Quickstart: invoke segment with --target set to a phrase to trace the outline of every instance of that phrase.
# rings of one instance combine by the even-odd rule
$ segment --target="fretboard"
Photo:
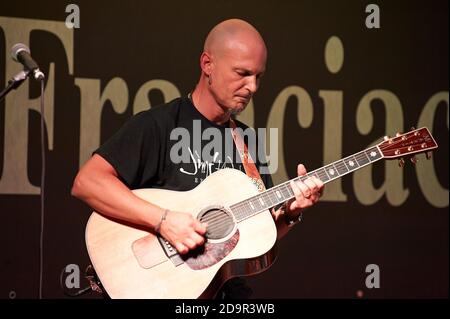
[[[337,161],[310,172],[306,175],[294,178],[294,181],[307,179],[309,177],[314,176],[320,179],[323,183],[327,183],[359,169],[383,158],[378,146],[374,146],[367,149]],[[230,208],[238,223],[239,222],[269,209],[294,197],[295,197],[289,181],[273,187],[250,198],[232,205]]]

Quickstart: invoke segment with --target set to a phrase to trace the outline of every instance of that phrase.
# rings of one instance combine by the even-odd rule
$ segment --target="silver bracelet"
[[[163,221],[166,220],[167,215],[169,211],[168,209],[165,209],[164,213],[163,213],[159,222],[155,228],[155,232],[158,234],[160,233],[160,229]]]

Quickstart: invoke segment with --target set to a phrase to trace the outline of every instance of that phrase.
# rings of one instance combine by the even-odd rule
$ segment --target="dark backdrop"
[[[96,135],[102,143],[132,115],[135,96],[144,83],[157,79],[168,81],[183,95],[193,88],[199,76],[198,61],[204,39],[210,29],[221,20],[234,17],[245,19],[253,24],[265,38],[269,52],[267,71],[259,91],[254,99],[253,127],[266,127],[270,117],[286,108],[282,115],[283,165],[289,178],[295,177],[297,163],[302,162],[311,170],[338,158],[326,152],[342,142],[339,156],[350,155],[389,135],[426,122],[440,146],[429,163],[419,156],[418,168],[408,164],[400,175],[384,162],[376,163],[369,171],[367,183],[373,190],[364,193],[363,175],[343,177],[338,186],[330,186],[322,202],[306,214],[304,221],[281,241],[278,260],[270,270],[249,279],[256,298],[356,298],[358,290],[367,298],[442,298],[448,296],[448,1],[374,1],[380,8],[380,28],[367,29],[365,10],[370,1],[76,1],[80,9],[80,28],[57,32],[53,24],[45,31],[37,25],[51,21],[63,23],[68,15],[65,1],[23,1],[19,3],[0,2],[0,87],[21,67],[10,59],[10,45],[19,42],[27,43],[44,72],[48,74],[52,63],[55,74],[46,83],[53,82],[54,90],[46,100],[53,112],[53,127],[46,130],[48,147],[49,131],[53,131],[52,147],[47,152],[44,246],[44,298],[65,297],[58,282],[61,271],[69,264],[77,264],[82,270],[89,262],[84,241],[84,228],[91,209],[70,196],[71,184],[83,159],[81,153],[88,154],[96,144]],[[1,216],[0,297],[33,298],[38,297],[40,208],[39,189],[31,190],[22,185],[40,186],[40,168],[39,111],[25,102],[38,97],[39,87],[32,81],[15,91],[0,106],[0,212]],[[311,99],[313,114],[311,125],[300,125],[297,119],[298,100],[293,96],[282,102],[276,98],[288,87],[302,88]],[[326,42],[333,36],[340,39],[344,51],[334,47],[330,54],[343,52],[344,60],[337,73],[331,73],[325,61]],[[380,288],[368,289],[365,284],[368,264],[377,264],[380,270]],[[142,95],[153,105],[164,102],[164,95],[157,88]],[[373,119],[361,111],[363,97],[376,90],[370,103]],[[100,113],[99,122],[88,123],[91,115],[83,117],[82,107],[89,114]],[[327,110],[341,110],[340,117],[325,119]],[[325,102],[324,96],[332,92],[341,98]],[[16,139],[18,131],[25,139],[25,148]],[[82,99],[82,90],[97,103]],[[69,53],[64,43],[73,43],[73,54]],[[114,78],[120,83],[107,90]],[[25,27],[33,31],[20,34]],[[99,98],[104,91],[109,98]],[[419,169],[424,176],[420,182]]]

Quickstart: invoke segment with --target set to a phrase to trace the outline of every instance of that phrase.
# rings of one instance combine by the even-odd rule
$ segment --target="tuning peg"
[[[415,164],[419,161],[418,160],[415,156],[411,156],[410,161],[414,164]]]
[[[428,160],[432,159],[431,158],[432,153],[430,152],[426,152],[426,159]]]
[[[414,134],[414,136],[419,136],[420,134],[418,130],[416,130],[416,129],[413,125],[411,128],[411,131],[415,131]]]
[[[402,133],[397,132],[396,135],[396,137],[400,137],[400,135],[402,140],[406,140],[406,136],[401,134]]]
[[[405,164],[405,160],[402,158],[400,158],[398,163],[399,167],[403,168]]]

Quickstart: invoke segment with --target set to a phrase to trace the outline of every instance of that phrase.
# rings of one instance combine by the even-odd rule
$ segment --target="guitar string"
[[[211,232],[217,232],[227,228],[230,228],[228,227],[234,225],[234,223],[222,223],[215,227],[208,227],[208,231]]]
[[[221,209],[217,210],[224,213],[222,214],[213,214],[215,213],[206,214],[206,217],[203,219],[202,217],[201,220],[202,222],[206,222],[208,223],[222,217],[219,215],[224,215],[228,216],[228,214],[225,210]],[[208,217],[208,215],[213,215],[210,217]]]
[[[382,156],[373,160],[371,160],[367,153],[378,149],[381,151],[391,148],[399,148],[395,146],[400,142],[405,142],[398,136],[399,141],[395,141],[393,140],[391,144],[384,145],[375,145],[359,152],[319,168],[311,172],[306,175],[297,177],[291,180],[305,179],[313,175],[319,178],[321,171],[325,172],[325,168],[331,166],[335,168],[337,172],[337,177],[343,176],[356,170],[363,166],[370,164],[383,158]],[[230,206],[231,209],[234,216],[240,219],[250,216],[248,213],[249,209],[244,206],[249,206],[248,202],[254,202],[253,207],[258,206],[261,198],[265,197],[266,201],[263,199],[263,203],[266,203],[268,198],[270,205],[261,205],[262,209],[258,208],[255,212],[251,210],[251,214],[255,214],[263,210],[265,210],[286,200],[287,200],[282,188],[285,187],[291,199],[293,194],[291,187],[288,187],[289,180],[261,193],[243,201]],[[350,161],[352,157],[356,160],[358,166],[353,169],[349,169],[347,166],[346,161]],[[274,204],[271,198],[277,198],[273,193],[279,191],[284,197],[282,201],[276,200]],[[332,180],[327,173],[321,176],[327,176],[328,180],[324,182]],[[400,147],[402,149],[408,149],[411,145]],[[380,156],[379,152],[377,150],[377,155]],[[421,149],[423,153],[426,149]],[[342,173],[338,172],[341,168]],[[220,217],[218,224],[221,223]],[[358,163],[362,161],[362,165]]]
[[[395,143],[402,142],[402,140],[386,146],[378,145],[369,148],[349,156],[345,158],[331,163],[311,172],[306,175],[294,178],[293,180],[304,179],[308,178],[310,176],[315,175],[320,178],[320,173],[323,173],[328,166],[334,166],[338,172],[337,177],[345,175],[360,168],[363,165],[364,166],[372,163],[381,159],[383,157],[380,157],[374,160],[371,160],[367,153],[376,150],[377,146],[382,150],[391,148],[395,148]],[[266,198],[276,197],[272,194],[275,192],[291,181],[287,181],[275,187],[244,201],[235,204],[231,206],[236,213],[235,215],[243,215],[242,217],[247,217],[249,209],[244,207],[251,201],[254,202],[258,202],[259,198],[266,196]],[[348,169],[345,162],[353,157],[356,159],[357,163],[364,160],[362,165],[359,164],[353,169]],[[275,204],[272,201],[267,208],[258,209],[257,212],[264,210]],[[412,145],[396,148],[399,149],[406,149]],[[425,152],[428,148],[419,149],[420,152]],[[339,172],[339,167],[344,172],[342,173]],[[332,179],[331,177],[326,182]],[[277,204],[281,202],[278,200]],[[251,211],[252,214],[256,212]],[[327,173],[325,175],[329,177]]]
[[[325,170],[325,167],[330,166],[337,163],[338,162],[342,162],[352,157],[355,157],[357,161],[361,162],[364,158],[364,161],[369,161],[366,163],[370,163],[371,161],[365,153],[367,151],[373,148],[368,149],[360,152],[353,155],[347,157],[343,159],[329,164],[324,166],[324,167],[317,169],[305,175],[294,178],[293,180],[304,179],[308,178],[309,176],[307,175],[313,175],[317,173],[317,172],[321,170]],[[241,205],[245,205],[247,201],[248,203],[251,199],[256,201],[257,197],[263,196],[268,192],[272,192],[275,188],[279,188],[287,185],[290,181],[291,180],[284,182],[266,191],[251,198],[238,203],[231,205],[235,208],[239,207],[241,203]],[[354,169],[355,170],[362,165],[358,164],[358,165],[359,166]],[[344,173],[346,173],[350,172],[350,170],[346,170],[348,171]],[[332,178],[328,178],[329,181]],[[342,175],[344,174],[340,174],[338,175]],[[365,164],[364,162],[363,165]]]
[[[206,221],[202,219],[202,220],[200,221],[205,222],[208,224],[208,227],[213,225],[219,221],[223,220],[224,219],[230,220],[227,213],[227,215],[225,216],[217,216],[213,218],[210,220],[206,220]],[[226,218],[227,217],[229,218]]]
[[[371,160],[367,153],[376,150],[378,146],[374,146],[369,148],[327,165],[311,172],[306,175],[294,178],[293,180],[303,179],[303,180],[313,175],[319,177],[321,172],[325,172],[325,168],[331,166],[337,169],[337,177],[345,175],[361,167],[372,163],[381,159],[383,157],[380,157],[374,160]],[[233,214],[239,219],[243,219],[259,212],[267,209],[287,199],[285,198],[281,201],[272,202],[268,205],[263,206],[255,211],[249,210],[247,207],[249,202],[258,203],[260,198],[265,197],[267,199],[276,198],[273,192],[279,191],[283,192],[282,187],[287,188],[287,184],[291,181],[287,181],[265,192],[231,206]],[[352,158],[352,157],[356,159],[357,163],[362,161],[362,165],[360,164],[353,169],[348,169],[345,162]],[[290,187],[288,193],[291,199],[294,196]],[[334,178],[329,178],[328,173],[325,173],[328,179],[326,182]],[[344,173],[340,173],[338,168],[340,168]],[[260,206],[259,205],[252,205],[254,206]],[[247,213],[250,211],[250,215]]]

